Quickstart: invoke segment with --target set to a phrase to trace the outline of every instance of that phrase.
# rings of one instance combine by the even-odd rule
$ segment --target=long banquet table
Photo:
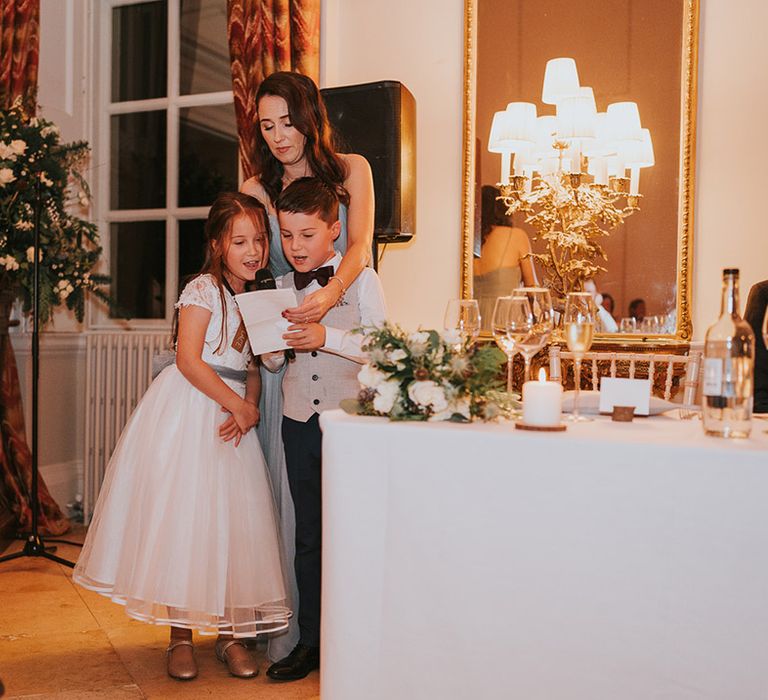
[[[764,700],[768,698],[768,433],[768,422],[757,420],[750,440],[723,440],[704,436],[700,420],[680,421],[663,415],[619,424],[603,418],[556,433],[516,432],[511,424],[396,423],[334,411],[322,414],[324,499],[321,694],[327,700],[430,700],[503,698],[517,700]]]

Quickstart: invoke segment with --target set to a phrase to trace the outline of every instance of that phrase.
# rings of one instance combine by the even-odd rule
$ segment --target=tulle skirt
[[[287,602],[280,545],[270,483],[256,432],[250,430],[237,447],[218,438],[218,427],[226,417],[218,405],[191,385],[174,365],[167,368],[153,382],[128,423],[113,453],[85,543],[73,575],[75,582],[124,605],[129,616],[147,622],[196,629],[203,633],[225,632],[244,637],[286,629],[291,614]],[[232,388],[242,394],[244,385],[225,379]]]

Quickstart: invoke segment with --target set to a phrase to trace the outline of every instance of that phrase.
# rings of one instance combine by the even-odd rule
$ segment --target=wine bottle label
[[[704,365],[704,377],[702,393],[706,396],[720,396],[723,392],[723,362],[722,358],[705,358]]]

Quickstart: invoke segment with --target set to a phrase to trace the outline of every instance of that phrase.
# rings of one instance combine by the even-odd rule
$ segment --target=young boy
[[[351,329],[382,323],[386,316],[385,303],[379,278],[373,269],[367,267],[346,289],[340,301],[317,323],[291,325],[285,337],[297,356],[287,366],[283,381],[284,406],[282,430],[289,483],[296,514],[295,569],[299,594],[298,619],[300,634],[299,643],[287,657],[271,665],[266,674],[274,680],[297,680],[319,667],[321,543],[321,433],[318,420],[320,411],[338,408],[341,399],[356,397],[359,390],[357,375],[366,358],[361,346],[363,335],[350,333]],[[329,283],[346,285],[335,273],[342,256],[334,250],[334,243],[340,232],[337,194],[318,179],[305,177],[294,181],[281,194],[276,203],[283,251],[294,271],[276,280],[279,288],[294,287],[299,305],[306,295]],[[279,370],[286,356],[280,352],[261,356],[265,366],[272,371]]]

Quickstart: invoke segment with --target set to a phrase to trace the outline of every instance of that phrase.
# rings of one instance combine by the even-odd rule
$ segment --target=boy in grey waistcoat
[[[344,292],[339,302],[317,323],[291,324],[285,337],[297,356],[289,362],[283,378],[283,435],[289,484],[296,514],[295,567],[299,595],[298,618],[300,633],[299,643],[287,657],[271,665],[266,674],[274,680],[293,680],[302,678],[319,666],[321,545],[321,433],[318,420],[320,411],[338,408],[341,399],[356,397],[359,390],[357,373],[367,358],[361,348],[363,336],[349,332],[354,328],[379,324],[385,320],[386,312],[382,288],[375,270],[366,267],[349,286],[335,273],[343,257],[333,247],[340,233],[339,203],[336,193],[316,178],[300,178],[284,189],[276,202],[283,252],[295,271],[277,279],[278,288],[295,288],[299,306],[306,295],[331,282],[341,285]],[[271,371],[279,370],[286,356],[281,352],[262,356],[263,363]]]

